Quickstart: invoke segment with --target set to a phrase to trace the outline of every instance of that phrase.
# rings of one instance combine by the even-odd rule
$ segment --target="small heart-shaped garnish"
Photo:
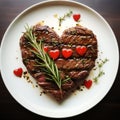
[[[84,86],[88,89],[92,86],[92,80],[85,80],[84,82]]]
[[[85,46],[77,46],[76,49],[77,53],[82,56],[86,53],[87,49],[87,47]]]
[[[77,22],[80,18],[81,17],[80,14],[73,14],[73,19]]]
[[[48,52],[49,47],[48,46],[44,46],[43,48],[45,52]]]
[[[73,53],[72,49],[63,48],[62,50],[62,54],[64,57],[65,58],[69,58],[72,54]]]
[[[13,72],[17,77],[21,77],[23,72],[23,69],[21,68],[16,68],[18,69],[14,69]]]
[[[58,58],[60,54],[60,52],[57,48],[56,50],[50,50],[49,52],[49,56],[54,60]]]

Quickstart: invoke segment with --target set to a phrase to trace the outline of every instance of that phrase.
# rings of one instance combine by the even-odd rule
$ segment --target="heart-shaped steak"
[[[44,90],[47,93],[49,93],[55,97],[57,101],[62,101],[73,91],[77,89],[80,85],[84,83],[85,79],[89,74],[91,69],[95,66],[95,61],[97,57],[98,50],[97,49],[97,41],[96,37],[91,30],[88,29],[81,26],[72,27],[65,30],[64,31],[61,37],[59,37],[55,31],[47,26],[35,25],[33,28],[32,33],[37,37],[37,41],[39,44],[40,40],[43,40],[43,47],[44,51],[48,54],[50,58],[54,60],[54,64],[56,64],[59,71],[61,80],[63,80],[67,78],[70,78],[70,80],[62,81],[61,84],[61,90],[53,81],[49,81],[45,78],[47,78],[47,74],[46,73],[42,71],[41,67],[38,66],[36,60],[36,56],[32,50],[34,50],[34,49],[26,38],[24,33],[20,40],[20,45],[22,56],[23,62],[26,67],[28,71],[35,79],[38,83]],[[42,63],[43,62],[39,60],[39,62],[41,62]]]

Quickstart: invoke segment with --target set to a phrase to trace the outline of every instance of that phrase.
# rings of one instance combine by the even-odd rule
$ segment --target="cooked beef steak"
[[[63,79],[67,76],[68,76],[72,79],[62,84],[62,86],[61,90],[59,89],[55,83],[46,80],[46,76],[39,66],[37,66],[36,57],[32,51],[31,53],[31,49],[33,49],[24,35],[20,38],[20,45],[22,56],[23,62],[26,67],[28,71],[35,79],[38,83],[44,90],[45,92],[49,93],[55,97],[57,101],[63,101],[70,93],[78,88],[84,82],[85,78],[89,75],[90,71],[95,65],[95,61],[97,57],[98,48],[97,47],[97,41],[96,37],[92,31],[88,29],[81,26],[72,27],[64,31],[61,37],[59,37],[55,31],[47,26],[35,25],[33,28],[33,34],[35,34],[37,38],[37,41],[42,40],[40,39],[44,40],[44,46],[46,46],[48,50],[47,52],[49,53],[49,51],[57,49],[61,52],[65,47],[65,49],[69,49],[72,51],[72,55],[68,57],[64,57],[64,55],[60,54],[58,58],[54,60],[54,61],[57,66],[59,71],[60,71],[60,75],[61,79]],[[79,51],[79,49],[83,48],[80,46],[84,46],[84,54]],[[77,46],[79,46],[79,47],[77,51]]]

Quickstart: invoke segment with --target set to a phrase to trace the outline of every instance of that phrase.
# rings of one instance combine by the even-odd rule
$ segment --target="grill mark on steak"
[[[55,61],[56,65],[57,65],[58,69],[63,71],[64,70],[69,72],[70,71],[76,70],[74,71],[88,70],[88,71],[92,69],[95,65],[93,61],[89,60],[87,60],[82,59],[77,61],[70,59],[71,60],[57,59],[59,60]],[[25,62],[27,63],[24,63],[28,70],[29,72],[33,74],[34,73],[39,73],[41,70],[39,66],[37,66],[37,62],[36,64],[35,60],[29,60],[27,61]],[[83,63],[83,60],[86,62],[87,63]],[[32,76],[35,77],[36,79],[36,76]]]
[[[97,45],[97,42],[95,37],[91,38],[81,38],[80,36],[74,35],[69,35],[71,36],[70,38],[68,34],[66,35],[65,33],[63,36],[62,34],[61,41],[63,44],[70,44],[83,45]],[[73,36],[75,37],[72,37]]]
[[[67,59],[69,60],[61,59],[57,59],[55,62],[58,68],[58,69],[62,70],[60,69],[65,70],[69,70],[67,71],[74,70],[82,70],[80,69],[84,70],[83,69],[91,70],[95,65],[94,61],[91,59],[74,59],[76,60],[72,59]]]
[[[72,79],[71,80],[75,82],[75,81],[80,80],[86,77],[89,73],[89,71],[87,70],[81,70],[77,71],[77,70],[66,71],[62,70],[64,71],[60,71],[61,75],[64,76],[63,79],[64,80],[66,76],[68,76]]]
[[[58,59],[55,60],[55,64],[56,64],[60,72],[60,76],[63,81],[68,75],[71,79],[63,84],[62,83],[62,88],[60,91],[56,84],[50,81],[46,80],[46,74],[42,72],[40,67],[38,66],[36,61],[38,60],[39,61],[36,57],[31,51],[31,49],[35,50],[29,45],[27,38],[26,40],[23,33],[23,35],[20,39],[20,45],[22,57],[23,62],[26,67],[28,71],[35,79],[38,83],[44,90],[47,93],[49,93],[55,97],[57,101],[62,101],[73,91],[83,84],[84,80],[89,74],[90,70],[95,66],[95,60],[97,57],[97,51],[98,53],[97,46],[97,41],[96,37],[91,30],[88,30],[88,29],[81,26],[78,26],[67,29],[64,31],[61,37],[58,36],[55,31],[47,26],[35,25],[33,28],[33,32],[36,36],[37,37],[37,41],[42,40],[40,39],[44,40],[44,46],[48,46],[49,48],[48,53],[50,50],[59,49],[60,51],[60,53],[63,48],[69,48],[73,50],[73,53],[71,57],[67,59],[65,59],[61,53]],[[80,45],[88,47],[86,53],[82,56],[81,56],[77,53],[75,49],[77,45]]]

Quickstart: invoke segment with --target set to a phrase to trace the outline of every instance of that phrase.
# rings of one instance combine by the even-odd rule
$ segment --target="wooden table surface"
[[[84,119],[85,120],[116,120],[118,117],[120,120],[120,78],[119,73],[120,75],[120,68],[119,70],[114,83],[110,91],[109,92],[101,102],[91,109],[84,113],[76,116],[75,117],[67,118],[69,120],[80,120]],[[52,118],[48,118],[41,116],[37,115],[29,111],[16,102],[10,94],[6,88],[4,84],[1,75],[0,78],[0,120],[4,120],[2,119],[9,120],[21,120],[26,119],[33,120],[33,119],[48,120]],[[77,1],[87,5],[95,10],[103,16],[107,21],[109,23],[115,34],[117,39],[118,45],[120,45],[120,0],[75,0]],[[43,1],[41,0],[0,0],[0,40],[2,40],[2,38],[8,26],[15,17],[26,8],[38,2]]]

